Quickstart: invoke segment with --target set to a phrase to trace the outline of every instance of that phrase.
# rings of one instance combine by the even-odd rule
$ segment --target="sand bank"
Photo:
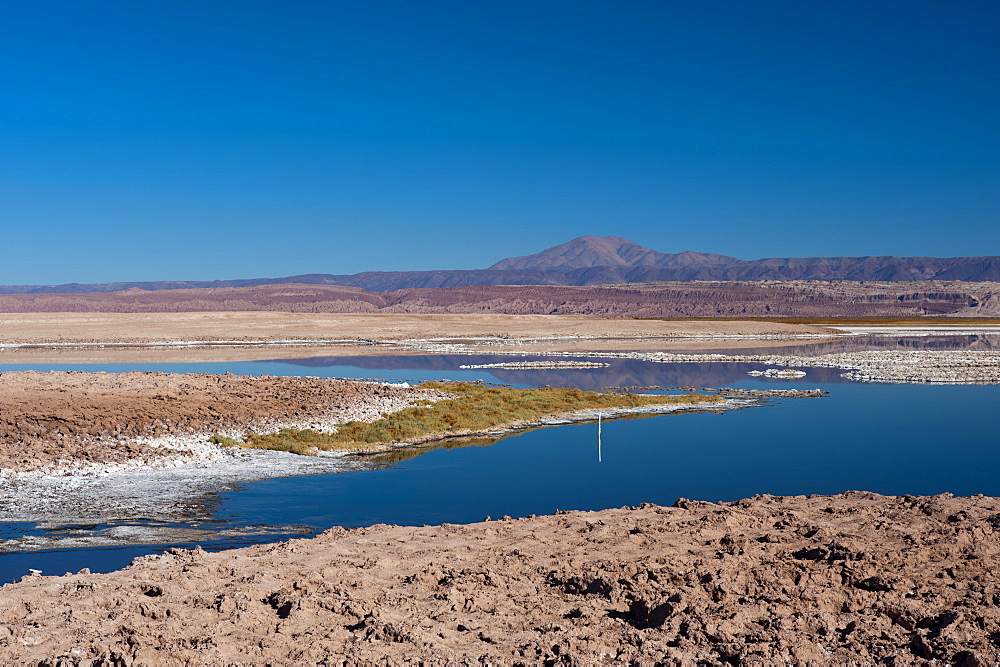
[[[61,313],[8,313],[0,315],[0,363],[54,362],[93,363],[116,361],[219,361],[383,353],[422,352],[436,344],[461,343],[484,349],[544,349],[577,350],[651,350],[676,340],[767,338],[774,340],[837,335],[831,328],[763,322],[675,321],[601,318],[584,316],[504,315],[307,314],[264,312],[200,313],[128,314]]]
[[[0,552],[41,549],[165,543],[217,538],[226,531],[200,534],[197,530],[155,525],[156,521],[173,521],[182,516],[185,523],[201,512],[199,498],[240,483],[278,477],[369,470],[379,467],[380,454],[404,450],[414,457],[447,441],[457,444],[472,439],[481,443],[483,438],[501,438],[508,434],[538,427],[614,418],[693,411],[721,412],[760,405],[762,396],[740,395],[716,404],[671,404],[582,411],[546,416],[532,422],[520,422],[496,428],[452,436],[422,438],[411,444],[401,443],[375,446],[362,457],[339,451],[319,452],[314,456],[304,456],[287,452],[220,446],[209,443],[206,435],[144,437],[131,440],[132,447],[147,447],[158,455],[142,455],[104,463],[68,458],[27,471],[0,470],[0,522],[28,522],[61,527],[54,533],[1,542]],[[111,522],[130,516],[154,521],[123,535],[114,530],[67,529],[65,525]],[[107,445],[91,443],[98,450]]]
[[[829,335],[836,332],[829,328],[754,321],[675,321],[593,317],[589,316],[503,315],[310,314],[263,312],[207,312],[201,313],[127,314],[61,313],[7,313],[0,315],[0,344],[98,343],[111,344],[186,343],[216,341],[233,344],[242,342],[375,340],[380,341],[415,339],[478,337],[518,338],[545,337],[656,337],[730,335]]]

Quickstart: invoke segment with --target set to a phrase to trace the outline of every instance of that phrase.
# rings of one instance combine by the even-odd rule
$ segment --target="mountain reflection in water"
[[[596,390],[614,387],[633,387],[726,386],[746,379],[747,371],[761,368],[761,364],[713,362],[652,363],[636,359],[601,358],[610,366],[603,368],[565,369],[516,369],[490,368],[487,373],[499,382],[521,386],[554,386]],[[749,347],[707,350],[682,347],[679,341],[671,341],[669,352],[688,354],[781,355],[809,356],[870,350],[928,349],[937,350],[983,350],[1000,349],[1000,334],[971,334],[966,335],[892,336],[855,336],[824,342],[754,348]],[[493,363],[508,361],[547,361],[555,357],[528,354],[504,356],[481,354],[421,354],[364,357],[360,356],[329,356],[304,359],[282,359],[259,363],[313,368],[350,367],[375,371],[437,371],[444,377],[455,374],[461,365]],[[850,382],[840,377],[843,369],[814,367],[807,370],[809,381],[828,383]],[[558,360],[587,360],[586,354],[575,354]]]
[[[758,347],[725,348],[711,349],[711,353],[739,355],[753,355],[762,354],[808,356],[865,351],[881,351],[907,349],[920,350],[989,350],[1000,349],[1000,334],[968,334],[964,335],[888,336],[883,335],[873,336],[868,335],[847,337],[829,341],[772,347]],[[671,347],[670,352],[705,353],[705,350],[685,349]]]
[[[538,386],[573,387],[585,390],[598,390],[617,387],[713,387],[730,385],[745,380],[749,370],[761,368],[761,364],[717,362],[652,363],[644,360],[607,358],[601,360],[609,365],[601,368],[517,369],[491,368],[482,370],[484,375],[490,376],[498,382],[518,386]],[[414,355],[383,357],[324,357],[300,360],[281,360],[273,363],[300,365],[312,368],[353,366],[388,373],[410,371],[439,371],[442,377],[447,377],[464,364],[479,364],[510,360],[545,361],[553,358],[529,355],[514,357],[505,357],[469,355]],[[808,373],[811,381],[836,383],[849,381],[839,377],[845,371],[834,368],[809,368]],[[585,359],[581,356],[565,359]]]
[[[358,459],[373,464],[386,466],[401,463],[435,451],[443,450],[447,451],[471,447],[486,447],[491,446],[507,438],[513,434],[506,434],[499,436],[485,437],[452,438],[429,445],[424,446],[403,448],[375,454],[357,456]]]

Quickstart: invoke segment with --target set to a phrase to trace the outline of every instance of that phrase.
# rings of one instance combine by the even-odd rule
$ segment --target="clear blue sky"
[[[281,276],[299,273],[484,267],[506,256],[528,254],[583,234],[624,236],[656,250],[717,252],[741,257],[841,255],[1000,255],[1000,46],[1000,10],[995,1],[694,2],[548,1],[144,1],[6,0],[0,23],[0,284]]]

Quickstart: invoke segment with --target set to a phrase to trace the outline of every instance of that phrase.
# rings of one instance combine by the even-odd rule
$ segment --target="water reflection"
[[[989,350],[1000,349],[1000,334],[969,334],[965,335],[888,336],[884,335],[860,335],[821,342],[786,345],[779,347],[756,347],[712,348],[711,353],[739,355],[773,355],[816,356],[828,354],[865,351],[910,350]],[[706,353],[705,349],[686,348],[681,345],[676,347],[672,346],[670,351],[680,353]]]
[[[602,359],[610,365],[604,368],[568,369],[485,369],[478,372],[486,379],[519,386],[553,386],[597,390],[615,387],[729,386],[745,379],[747,371],[761,368],[760,364],[732,363],[682,363],[656,364],[634,359]],[[967,335],[888,336],[868,335],[845,337],[831,341],[804,343],[779,347],[712,349],[711,354],[812,356],[870,350],[989,350],[1000,349],[1000,334],[971,334]],[[535,355],[501,356],[466,354],[420,355],[391,356],[331,356],[258,362],[273,368],[310,368],[317,371],[327,368],[355,368],[368,370],[373,375],[395,374],[404,377],[417,372],[438,374],[457,379],[468,371],[459,371],[459,366],[492,363],[499,361],[546,361],[553,357]],[[850,382],[840,377],[842,369],[815,367],[806,369],[808,382],[835,383]],[[705,350],[673,344],[670,352],[704,354]],[[587,360],[586,354],[558,358],[562,360]]]
[[[376,454],[358,455],[357,458],[372,464],[387,466],[401,463],[435,451],[448,451],[471,447],[489,447],[513,435],[509,433],[501,436],[485,437],[453,438],[445,440],[429,445],[417,447],[409,447]]]
[[[354,458],[368,463],[387,467],[406,462],[431,453],[462,449],[491,447],[511,437],[534,433],[567,425],[567,424],[557,424],[541,425],[495,436],[485,436],[451,438],[428,445],[415,447],[408,447],[376,454],[355,454]],[[676,412],[647,414],[640,413],[623,415],[612,418],[604,417],[604,423],[643,420],[669,416],[700,413],[721,414],[730,410],[706,408],[680,410]],[[597,419],[571,422],[575,425],[597,424]]]
[[[746,379],[748,371],[764,368],[759,364],[716,362],[650,363],[642,359],[600,359],[609,365],[601,368],[517,369],[490,368],[478,370],[486,379],[517,386],[538,386],[573,387],[585,390],[599,390],[617,387],[711,387],[728,386]],[[377,370],[395,376],[407,377],[413,373],[433,371],[444,377],[454,376],[456,370],[463,364],[482,364],[500,361],[546,361],[553,357],[534,356],[502,357],[479,355],[412,355],[404,356],[363,358],[355,357],[324,357],[299,360],[285,360],[266,362],[277,368],[283,365],[302,365],[315,370],[356,366],[377,374]],[[844,370],[818,367],[806,369],[808,382],[838,383],[849,382],[839,376]],[[586,359],[581,356],[561,358],[559,360]],[[775,386],[781,386],[787,381],[774,379]]]

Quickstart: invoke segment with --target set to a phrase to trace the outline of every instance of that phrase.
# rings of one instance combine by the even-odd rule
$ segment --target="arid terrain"
[[[216,311],[277,311],[303,313],[463,313],[590,315],[609,317],[689,317],[708,318],[731,317],[806,317],[810,318],[951,316],[956,317],[1000,317],[1000,283],[947,281],[895,282],[819,281],[789,280],[785,281],[725,281],[657,282],[587,286],[533,285],[457,286],[403,289],[379,292],[349,286],[297,284],[146,290],[135,288],[115,292],[0,294],[0,313],[63,312],[146,313]]]
[[[316,314],[273,312],[199,312],[193,313],[12,313],[0,315],[0,349],[0,361],[14,358],[33,349],[44,351],[82,349],[97,353],[104,348],[156,345],[152,350],[208,343],[231,350],[239,346],[257,348],[248,358],[272,358],[276,356],[307,356],[300,347],[282,345],[260,346],[264,343],[324,344],[341,355],[351,350],[368,354],[384,350],[407,349],[407,342],[458,341],[481,339],[480,344],[491,349],[523,348],[527,340],[558,340],[561,346],[581,346],[596,350],[625,345],[627,349],[656,349],[659,344],[673,340],[752,337],[756,338],[835,335],[837,330],[827,327],[752,321],[671,321],[575,316],[469,314]]]
[[[130,460],[148,460],[177,453],[171,450],[155,449],[136,442],[136,438],[167,435],[178,436],[236,430],[274,430],[282,426],[320,426],[355,419],[375,419],[383,412],[401,409],[414,400],[428,396],[428,392],[416,388],[343,380],[290,377],[256,377],[213,374],[40,372],[0,372],[0,470],[26,471],[57,463],[115,463]]]
[[[354,530],[333,529],[315,538],[209,554],[198,549],[142,558],[127,569],[105,575],[30,576],[0,589],[0,659],[6,662],[132,664],[348,664],[411,661],[510,664],[592,664],[616,661],[646,664],[913,664],[991,665],[1000,660],[1000,577],[995,566],[1000,553],[1000,498],[890,497],[851,491],[840,496],[761,497],[723,505],[681,500],[672,508],[650,506],[423,528],[378,525]]]

